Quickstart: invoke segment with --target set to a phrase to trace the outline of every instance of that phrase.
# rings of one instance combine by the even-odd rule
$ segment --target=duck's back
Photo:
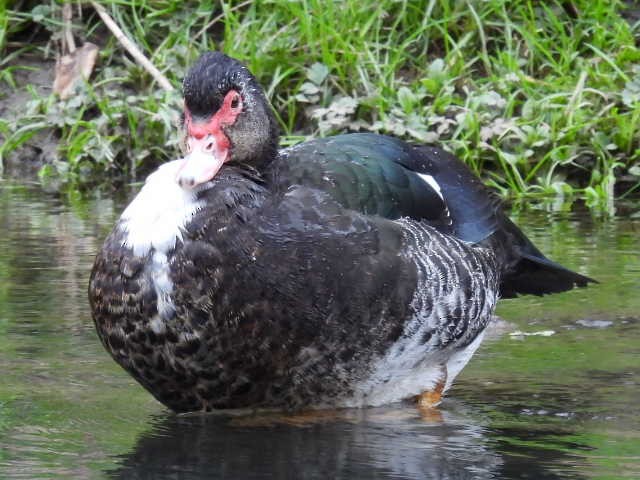
[[[437,147],[408,143],[393,137],[367,133],[341,135],[310,141],[285,150],[281,162],[277,163],[275,177],[281,188],[290,188],[300,184],[321,190],[346,208],[390,219],[406,218],[429,225],[441,233],[469,244],[489,247],[498,257],[500,284],[500,298],[511,298],[523,294],[541,295],[565,291],[595,281],[590,278],[576,273],[546,258],[506,215],[499,201],[464,163],[453,155]]]
[[[389,219],[408,218],[429,223],[443,233],[451,235],[467,242],[476,243],[486,238],[498,228],[499,219],[497,202],[468,167],[448,152],[435,147],[410,144],[393,137],[374,134],[346,134],[302,143],[282,151],[280,161],[275,164],[275,182],[282,188],[294,188],[301,185],[317,189],[327,194],[345,208]]]

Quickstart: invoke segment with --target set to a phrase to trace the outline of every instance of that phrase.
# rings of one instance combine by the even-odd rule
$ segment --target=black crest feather
[[[232,88],[238,90],[241,94],[249,88],[260,88],[255,79],[243,64],[238,61],[227,56],[220,52],[205,52],[197,61],[189,71],[183,82],[183,91],[185,103],[191,114],[197,117],[208,117],[220,108],[225,94]]]

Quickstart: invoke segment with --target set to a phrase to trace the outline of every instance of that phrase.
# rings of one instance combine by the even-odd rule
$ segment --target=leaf
[[[35,7],[31,10],[31,14],[34,22],[38,23],[42,23],[46,19],[51,17],[52,13],[52,9],[50,5],[42,4]]]
[[[440,80],[445,74],[445,63],[443,59],[437,58],[430,64],[427,70],[427,74],[430,79]]]
[[[301,93],[305,95],[315,95],[319,93],[320,92],[320,88],[314,84],[310,82],[306,82],[301,85],[300,89],[300,93]]]
[[[329,109],[341,115],[345,115],[354,113],[356,109],[358,104],[357,100],[352,97],[348,96],[344,96],[337,99],[330,105]]]
[[[485,142],[494,137],[500,137],[506,132],[511,129],[515,126],[514,122],[510,119],[505,119],[498,116],[491,124],[483,126],[480,130],[480,136],[481,140]]]
[[[507,163],[513,166],[515,166],[518,164],[519,156],[515,154],[509,153],[505,151],[500,151],[500,154]]]
[[[72,53],[61,57],[57,59],[55,70],[55,77],[53,85],[53,92],[57,94],[62,100],[69,98],[73,93],[74,87],[81,82],[82,79],[88,79],[94,67],[98,53],[98,47],[94,44],[87,42],[81,48],[77,49]]]
[[[318,86],[310,82],[305,82],[299,87],[299,92],[295,96],[295,100],[306,103],[318,103],[320,99],[320,94],[321,90]]]
[[[476,101],[479,105],[483,105],[491,107],[499,108],[503,108],[506,104],[506,100],[498,93],[492,90],[491,90],[476,97]]]
[[[414,97],[412,92],[407,86],[403,86],[398,89],[397,96],[398,100],[402,109],[406,112],[410,111],[412,109],[414,102]]]
[[[425,91],[420,91],[416,92],[405,86],[403,86],[398,89],[397,95],[398,101],[402,109],[405,113],[409,113],[418,107],[420,102],[426,95]]]
[[[628,169],[628,173],[634,176],[636,176],[640,177],[640,164],[635,164]]]
[[[433,115],[427,119],[429,127],[435,127],[435,130],[438,136],[446,134],[452,129],[450,128],[457,125],[456,120],[448,117],[437,115]]]
[[[307,71],[307,78],[312,82],[317,85],[319,85],[325,80],[329,73],[329,70],[327,66],[321,63],[314,63]]]
[[[343,128],[348,124],[356,110],[358,105],[358,101],[352,97],[348,96],[342,96],[335,99],[328,108],[316,108],[312,110],[311,117],[317,120],[319,129],[323,133],[336,129]]]
[[[635,65],[633,69],[634,77],[627,82],[622,92],[622,101],[626,106],[631,107],[640,102],[640,65]]]

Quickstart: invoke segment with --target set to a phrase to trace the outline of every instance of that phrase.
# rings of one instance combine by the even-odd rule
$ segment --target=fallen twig
[[[66,43],[67,50],[70,54],[74,52],[76,48],[74,38],[72,32],[71,19],[72,21],[72,5],[69,3],[65,3],[62,8],[62,12],[64,27],[64,35]]]
[[[106,25],[116,38],[140,65],[159,83],[161,87],[168,91],[175,90],[169,81],[144,55],[132,41],[128,39],[124,33],[104,8],[103,6],[92,0],[91,4]]]

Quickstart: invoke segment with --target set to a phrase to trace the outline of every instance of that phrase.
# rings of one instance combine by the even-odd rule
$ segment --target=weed
[[[586,198],[592,206],[608,205],[616,192],[616,181],[629,190],[638,191],[640,155],[640,51],[636,46],[640,34],[621,17],[623,3],[604,1],[549,2],[492,0],[480,2],[391,0],[326,2],[322,0],[215,2],[108,0],[102,2],[116,21],[177,88],[189,64],[205,49],[219,49],[244,61],[265,87],[283,130],[283,144],[291,144],[311,136],[334,134],[343,131],[376,131],[422,142],[438,142],[459,156],[505,197],[561,196]],[[54,125],[61,140],[56,163],[49,170],[77,183],[120,174],[130,179],[139,177],[160,162],[178,155],[176,125],[180,102],[178,96],[160,92],[150,77],[125,55],[88,5],[74,26],[76,37],[101,45],[100,64],[90,84],[83,85],[76,96],[66,102],[36,96],[21,117],[0,121],[0,133],[6,138],[0,156],[27,142],[34,131]],[[29,10],[0,12],[0,47],[10,54],[22,45],[8,45],[7,38],[18,37],[24,25],[38,25],[59,36],[60,5],[52,1]],[[11,88],[16,61],[0,63],[0,80]],[[8,17],[19,19],[19,26],[8,30]],[[43,55],[48,48],[43,41],[37,51]]]

